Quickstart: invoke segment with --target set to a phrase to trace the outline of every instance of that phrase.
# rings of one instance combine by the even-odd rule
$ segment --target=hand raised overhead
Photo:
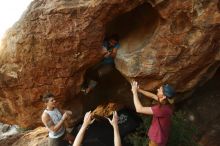
[[[131,88],[132,92],[137,92],[138,86],[136,81],[132,80],[131,82],[132,90]]]
[[[83,125],[81,126],[86,127],[87,127],[94,122],[95,119],[92,119],[92,115],[90,110],[89,112],[86,113],[84,117]]]
[[[111,118],[107,118],[112,126],[114,127],[118,126],[118,115],[116,111],[114,111],[113,114],[112,120],[109,119]]]

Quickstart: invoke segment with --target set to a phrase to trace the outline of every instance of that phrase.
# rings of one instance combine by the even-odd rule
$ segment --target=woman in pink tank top
[[[173,105],[174,101],[173,97],[175,93],[174,89],[169,85],[168,84],[164,85],[157,89],[157,94],[154,94],[150,92],[142,90],[143,89],[138,88],[137,82],[133,81],[131,84],[132,87],[133,99],[136,111],[143,114],[152,115],[153,117],[148,133],[149,139],[150,139],[149,146],[166,146],[166,144],[168,140],[169,135],[171,126],[171,119],[173,112],[172,103]],[[158,104],[152,106],[146,107],[142,105],[138,97],[138,92],[142,93],[144,95],[157,101]]]

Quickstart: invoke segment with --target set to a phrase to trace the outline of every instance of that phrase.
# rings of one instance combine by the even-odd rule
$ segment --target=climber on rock
[[[117,51],[118,50],[120,46],[119,42],[119,38],[117,34],[113,34],[115,35],[112,35],[108,38],[104,39],[102,49],[103,54],[103,58],[101,62],[87,70],[84,84],[83,83],[82,91],[87,94],[88,93],[95,88],[97,84],[99,79],[104,75],[108,74],[109,73],[115,68],[114,59],[116,57]]]
[[[147,91],[145,91],[139,88],[136,81],[132,81],[131,85],[132,87],[133,99],[136,111],[143,114],[152,115],[153,117],[151,125],[148,132],[149,140],[150,138],[149,146],[166,146],[168,139],[170,131],[171,125],[171,117],[173,113],[173,105],[172,105],[174,101],[173,96],[175,95],[175,91],[174,90],[171,86],[167,84],[162,86],[158,89],[157,90],[157,95]],[[138,92],[139,92],[148,97],[154,99],[157,103],[158,104],[148,107],[146,107],[142,105],[138,97]]]
[[[45,125],[49,132],[49,146],[66,146],[74,142],[74,137],[68,133],[67,132],[64,126],[64,122],[72,115],[72,112],[70,111],[59,110],[57,107],[57,103],[53,94],[49,93],[48,93],[43,96],[40,97],[42,97],[42,101],[45,103],[46,107],[46,108],[42,114],[41,118],[44,125]]]
[[[103,43],[103,47],[104,57],[102,61],[102,64],[105,66],[110,65],[108,66],[114,67],[114,58],[116,57],[117,51],[118,50],[120,46],[119,42],[119,38],[118,35],[115,34],[109,37],[110,38],[105,39]],[[101,70],[98,71],[100,72],[98,73],[103,74]]]

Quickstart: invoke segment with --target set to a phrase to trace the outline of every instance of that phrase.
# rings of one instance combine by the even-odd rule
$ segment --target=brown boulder
[[[220,26],[219,1],[215,0],[208,2],[193,1],[187,0],[181,1],[175,0],[171,1],[157,0],[153,2],[149,0],[149,3],[143,3],[145,0],[113,0],[109,1],[87,0],[70,1],[60,0],[34,0],[21,18],[7,33],[0,47],[1,54],[0,59],[0,120],[9,123],[16,123],[24,127],[35,127],[41,124],[40,117],[44,105],[40,99],[40,95],[45,92],[50,91],[54,93],[62,104],[60,106],[68,106],[72,108],[76,116],[83,115],[85,104],[90,104],[87,100],[83,100],[76,97],[80,89],[85,71],[87,69],[102,59],[101,46],[105,33],[113,33],[117,32],[121,37],[120,42],[121,46],[116,57],[116,67],[127,79],[132,78],[136,78],[140,83],[143,88],[152,90],[163,83],[167,82],[171,84],[176,88],[178,92],[184,92],[190,90],[211,77],[219,66],[219,42]]]
[[[169,83],[175,86],[178,92],[183,92],[191,90],[202,82],[212,77],[219,65],[219,46],[220,28],[219,24],[220,20],[220,14],[217,6],[218,0],[208,2],[196,1],[193,2],[188,0],[180,1],[163,1],[153,8],[148,5],[148,10],[144,8],[135,14],[134,17],[135,22],[129,23],[131,17],[126,18],[125,14],[119,19],[128,22],[130,27],[123,27],[123,24],[119,25],[117,19],[113,24],[117,25],[119,32],[122,32],[121,46],[116,59],[116,66],[124,76],[137,78],[144,88],[149,89],[154,89],[163,83]],[[122,33],[126,31],[126,35]],[[137,16],[140,21],[137,21]]]
[[[21,132],[19,133],[6,138],[7,139],[1,139],[0,141],[0,145],[3,146],[48,146],[48,133],[47,129],[42,127],[39,127],[35,129],[30,131]]]

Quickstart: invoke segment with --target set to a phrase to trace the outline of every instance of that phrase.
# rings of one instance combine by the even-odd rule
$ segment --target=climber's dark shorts
[[[49,138],[48,145],[49,146],[67,146],[68,144],[68,143],[65,139],[64,141],[65,136],[65,132],[61,137],[57,138]]]

